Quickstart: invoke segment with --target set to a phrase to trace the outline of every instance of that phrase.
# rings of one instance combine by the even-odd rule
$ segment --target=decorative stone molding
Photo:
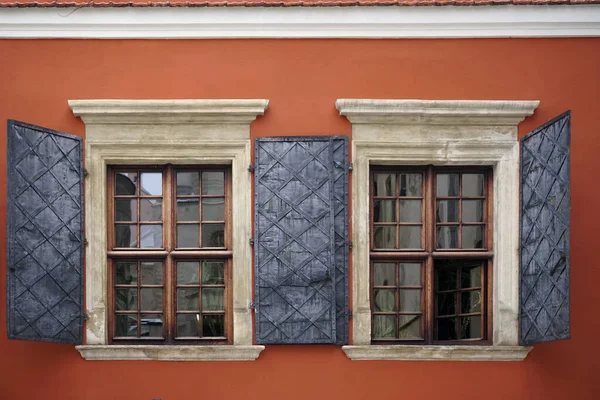
[[[350,359],[355,360],[431,360],[454,361],[466,360],[469,361],[523,361],[533,347],[519,346],[417,346],[395,345],[382,346],[380,345],[367,346],[343,346],[342,349]]]
[[[83,356],[90,359],[106,346],[93,350],[90,345],[106,345],[108,341],[106,325],[107,317],[107,278],[106,171],[107,165],[176,164],[230,164],[232,169],[232,200],[233,242],[233,346],[213,346],[231,352],[231,348],[252,346],[252,316],[248,306],[252,298],[252,264],[251,249],[247,239],[252,234],[251,213],[251,177],[247,170],[250,160],[250,122],[258,115],[262,115],[269,104],[266,100],[72,100],[68,102],[75,115],[81,116],[86,124],[85,151],[85,165],[88,172],[85,187],[85,203],[86,237],[89,244],[86,250],[86,311],[88,315],[86,326],[87,345],[79,348]],[[119,352],[110,350],[103,352],[105,360],[109,355],[142,354],[141,346],[130,346],[136,350]],[[196,359],[212,354],[208,349],[192,353]],[[159,355],[172,354],[161,350],[142,353]],[[121,346],[114,349],[122,349],[129,346]]]
[[[505,346],[518,346],[518,280],[519,184],[519,151],[517,124],[536,109],[539,101],[466,101],[382,100],[340,99],[335,103],[341,115],[347,116],[352,123],[353,186],[352,191],[353,217],[353,317],[352,321],[354,346],[344,347],[350,358],[368,359],[370,351],[372,359],[380,359],[390,346],[371,346],[371,323],[369,277],[369,192],[369,165],[491,165],[494,169],[494,260],[493,283],[493,350],[486,350],[486,347],[472,346],[482,352],[499,350]],[[436,356],[444,354],[455,359],[480,359],[477,350],[455,350],[451,347],[424,346],[399,346],[390,357],[423,359],[422,353],[434,357],[431,349],[420,353],[418,349],[437,348]]]
[[[85,360],[151,360],[174,361],[249,361],[257,359],[260,353],[264,350],[264,346],[180,346],[176,345],[172,346],[146,345],[135,346],[127,345],[83,345],[75,347]]]

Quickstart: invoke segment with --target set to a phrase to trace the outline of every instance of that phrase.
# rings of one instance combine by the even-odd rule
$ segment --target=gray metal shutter
[[[347,343],[348,327],[348,279],[347,275],[348,253],[348,227],[347,204],[348,188],[347,137],[323,136],[319,137],[265,138],[256,140],[255,207],[255,247],[256,342],[263,344]]]
[[[569,298],[570,274],[570,112],[566,112],[525,136],[521,141],[521,219],[520,250],[520,342],[526,345],[570,338],[570,307]]]
[[[7,325],[9,338],[68,343],[81,343],[83,322],[83,194],[82,140],[78,137],[15,121],[8,120],[7,129],[7,160],[8,182],[7,229]]]

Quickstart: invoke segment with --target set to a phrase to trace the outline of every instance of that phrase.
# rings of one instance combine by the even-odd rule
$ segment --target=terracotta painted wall
[[[537,346],[523,363],[455,362],[352,362],[336,346],[269,346],[256,362],[85,362],[73,346],[6,340],[5,313],[0,315],[0,399],[31,399],[159,399],[278,399],[470,399],[482,393],[484,399],[600,399],[600,350],[599,343],[600,267],[596,226],[600,220],[600,95],[600,39],[509,39],[503,40],[228,40],[181,41],[13,40],[0,41],[0,135],[4,136],[7,117],[83,136],[85,125],[71,114],[67,99],[106,98],[270,98],[268,113],[252,124],[252,137],[281,135],[350,134],[351,124],[338,114],[333,104],[337,98],[497,99],[539,99],[542,103],[533,116],[519,126],[522,135],[568,108],[572,110],[572,340]],[[5,310],[5,260],[0,258],[0,310]],[[6,199],[0,196],[0,226],[5,226]],[[5,159],[0,160],[0,188],[5,188]],[[6,251],[5,231],[0,229],[0,254]],[[6,140],[1,138],[0,155],[5,153]]]

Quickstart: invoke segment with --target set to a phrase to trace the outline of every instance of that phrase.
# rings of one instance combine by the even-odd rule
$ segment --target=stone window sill
[[[342,349],[351,360],[427,360],[450,361],[523,361],[533,347],[521,346],[420,346],[398,345],[365,345],[355,346],[343,346]]]
[[[89,360],[148,360],[171,361],[252,361],[257,359],[260,353],[264,350],[264,346],[253,345],[237,346],[181,346],[177,345],[173,346],[147,345],[81,345],[75,347],[84,359]]]

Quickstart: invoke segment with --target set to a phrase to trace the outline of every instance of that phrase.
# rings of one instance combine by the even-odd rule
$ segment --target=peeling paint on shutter
[[[255,254],[256,342],[263,344],[347,343],[348,319],[348,279],[347,275],[348,253],[348,225],[347,206],[348,188],[347,137],[323,137],[265,138],[256,140],[255,205]]]
[[[520,343],[526,345],[570,338],[570,306],[569,299],[570,275],[570,112],[566,112],[527,135],[521,141],[521,223],[520,248]]]
[[[83,331],[83,195],[82,140],[78,137],[15,121],[9,120],[7,126],[8,213],[7,218],[7,325],[9,339],[18,339],[70,343],[81,343]]]

